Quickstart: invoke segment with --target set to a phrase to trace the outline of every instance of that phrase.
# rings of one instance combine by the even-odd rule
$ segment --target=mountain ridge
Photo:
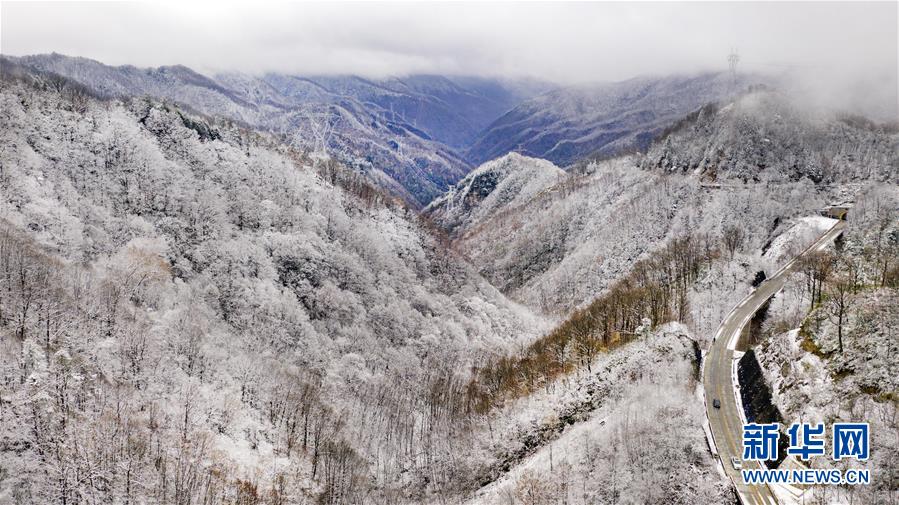
[[[519,102],[551,86],[542,82],[493,80],[474,77],[410,76],[379,81],[356,76],[298,76],[272,73],[256,76],[231,72],[207,76],[181,65],[146,68],[106,65],[95,60],[52,53],[27,56],[0,56],[6,62],[29,70],[54,73],[70,79],[105,97],[150,96],[174,101],[200,113],[227,118],[258,128],[282,134],[296,147],[319,152],[327,152],[362,173],[373,172],[386,189],[417,206],[424,206],[470,170],[471,166],[457,151],[473,138],[481,127]]]
[[[643,150],[668,125],[707,103],[735,96],[744,91],[748,85],[763,80],[758,76],[738,76],[736,80],[728,73],[707,73],[694,75],[642,76],[623,81],[572,86],[549,91],[524,102],[498,119],[483,132],[465,154],[474,163],[481,163],[505,152],[514,151],[531,156],[547,159],[560,166],[566,166],[584,157],[595,154],[614,155],[633,150]]]
[[[565,172],[546,160],[528,157],[513,152],[483,164],[473,170],[443,195],[430,203],[423,212],[451,234],[458,228],[470,229],[500,210],[510,208],[528,201],[538,192],[557,183],[565,176]]]

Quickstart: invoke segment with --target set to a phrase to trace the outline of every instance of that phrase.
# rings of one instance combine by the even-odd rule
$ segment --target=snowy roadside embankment
[[[822,255],[795,275],[771,306],[766,331],[771,337],[763,340],[757,351],[758,359],[772,392],[772,399],[781,412],[787,425],[796,422],[823,423],[828,426],[836,422],[865,422],[870,424],[871,458],[865,463],[853,459],[834,462],[829,455],[814,457],[807,463],[810,469],[864,467],[871,470],[871,484],[866,486],[814,487],[803,498],[821,503],[881,503],[895,495],[899,456],[899,362],[895,359],[899,336],[895,330],[899,323],[899,293],[896,289],[896,272],[889,267],[895,260],[895,217],[895,202],[879,191],[872,191],[857,207],[843,243]],[[820,280],[821,285],[815,290],[814,280]]]
[[[702,399],[696,392],[693,345],[685,327],[677,322],[660,327],[656,332],[598,358],[578,375],[556,381],[547,388],[511,404],[496,416],[489,451],[499,453],[504,467],[498,478],[481,489],[467,504],[506,504],[513,500],[532,500],[525,503],[607,503],[619,501],[638,503],[723,503],[727,487],[715,470],[715,462],[707,451],[702,424],[704,418]],[[534,433],[540,433],[544,438],[536,441]]]
[[[762,258],[767,262],[769,275],[799,255],[806,248],[814,242],[837,222],[837,220],[821,216],[807,216],[796,219],[795,224],[774,239],[763,253]]]

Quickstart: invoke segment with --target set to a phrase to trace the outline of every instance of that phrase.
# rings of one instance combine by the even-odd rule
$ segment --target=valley
[[[771,27],[770,45],[801,38],[761,14],[784,9],[783,19],[817,19],[811,5],[715,5],[700,15],[689,5],[436,5],[300,4],[265,6],[60,5],[40,19],[19,14],[33,7],[4,3],[0,87],[0,505],[415,505],[774,504],[895,503],[899,498],[899,333],[899,122],[881,102],[884,64],[858,70],[870,87],[849,87],[848,70],[823,83],[815,63],[780,65],[759,43],[719,54],[711,45]],[[741,470],[765,467],[744,457],[744,425],[760,411],[778,420],[783,441],[792,422],[869,423],[871,458],[783,457],[782,468],[871,471],[869,485],[791,486],[746,484]],[[860,67],[883,57],[857,58],[863,16],[831,15],[846,28],[849,59]],[[751,379],[735,364],[745,355]]]

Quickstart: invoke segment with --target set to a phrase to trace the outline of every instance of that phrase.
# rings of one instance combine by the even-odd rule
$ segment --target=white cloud
[[[223,70],[280,71],[304,74],[360,74],[374,76],[427,73],[516,76],[531,76],[564,83],[622,79],[641,74],[727,68],[726,56],[732,46],[740,49],[742,70],[762,71],[789,68],[852,84],[857,77],[875,78],[887,96],[895,97],[897,58],[897,3],[826,2],[498,3],[155,3],[2,3],[1,52],[14,55],[54,52],[89,57],[108,63],[153,66],[179,63],[209,73]]]

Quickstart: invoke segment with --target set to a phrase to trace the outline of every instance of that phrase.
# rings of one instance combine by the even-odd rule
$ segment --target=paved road
[[[761,285],[730,312],[720,326],[711,347],[705,357],[703,377],[709,425],[724,469],[728,476],[733,481],[742,502],[746,504],[776,504],[777,500],[767,486],[744,486],[740,472],[732,467],[731,457],[742,457],[742,420],[737,404],[732,376],[732,362],[737,339],[748,321],[763,304],[783,287],[790,273],[795,270],[798,259],[809,252],[823,249],[843,231],[846,222],[841,221],[836,224],[798,257],[791,261]],[[744,468],[763,467],[759,462],[744,462]],[[712,399],[719,399],[721,405],[720,409],[713,408]]]

